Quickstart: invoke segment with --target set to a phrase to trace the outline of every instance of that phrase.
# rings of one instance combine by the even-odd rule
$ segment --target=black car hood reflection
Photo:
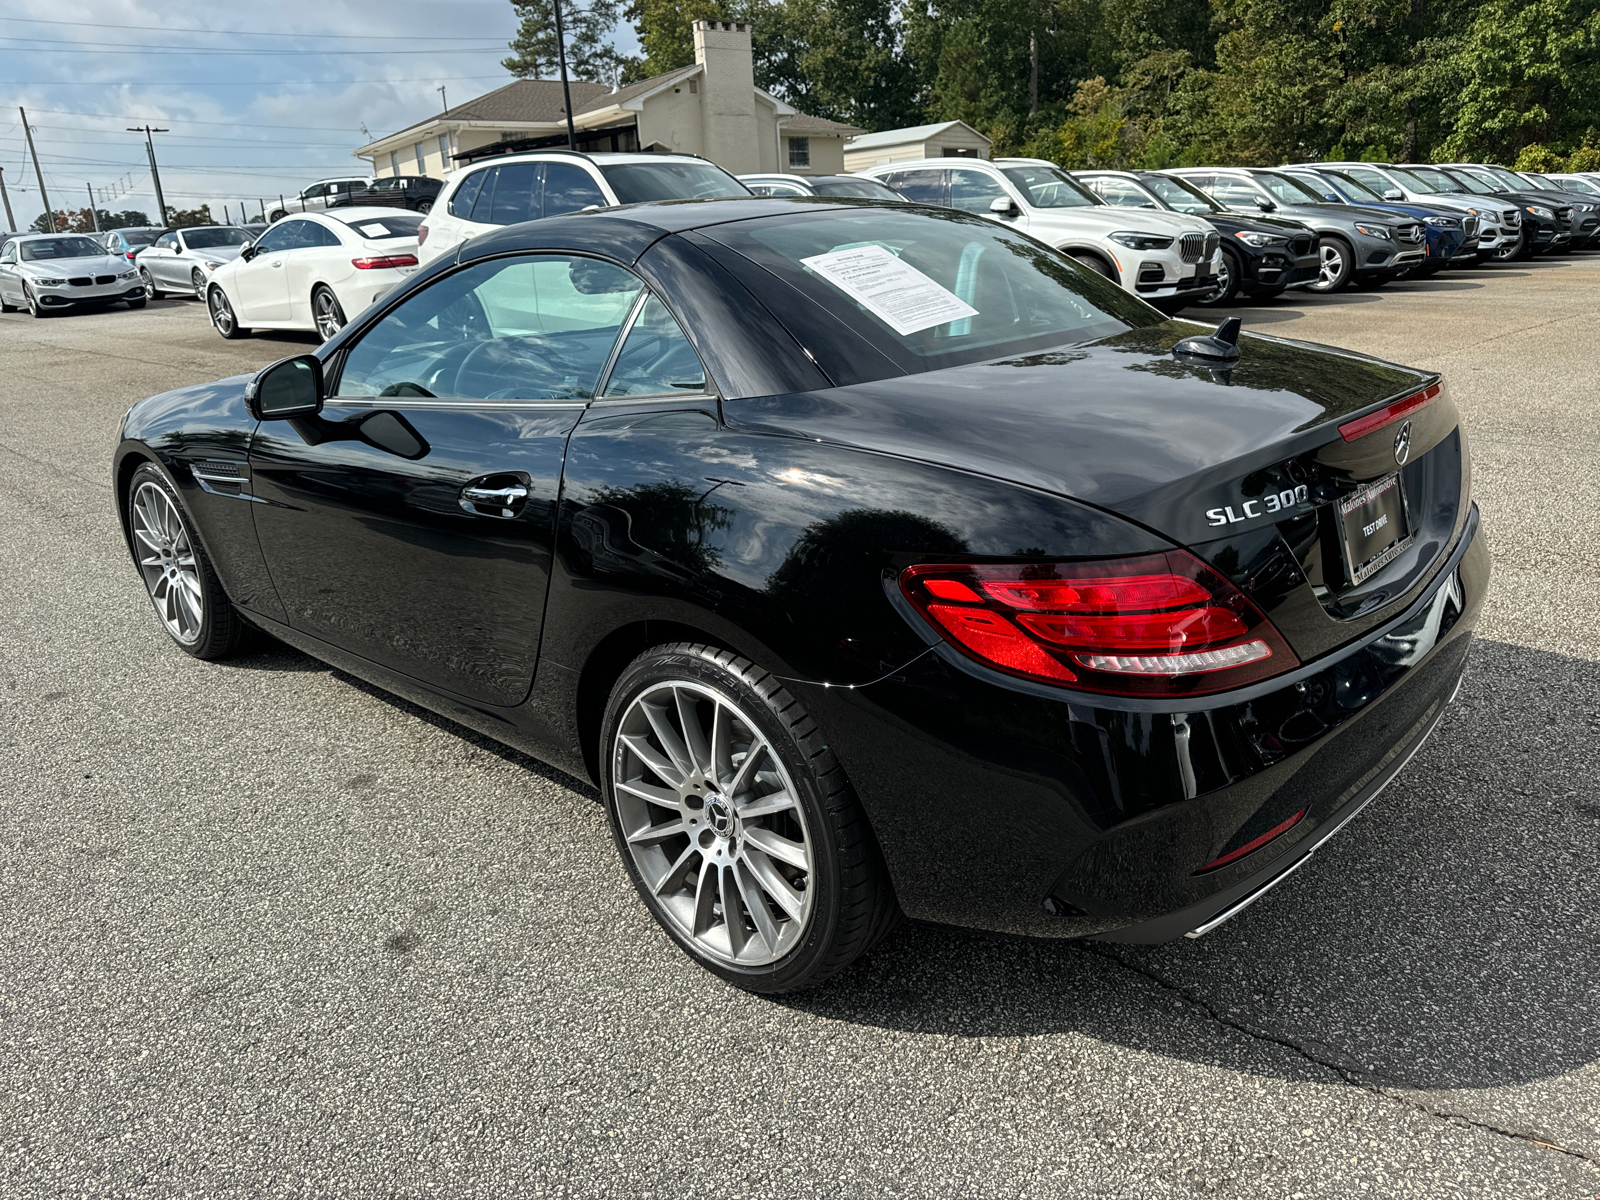
[[[1176,342],[1207,327],[1176,321],[1133,330],[1082,346],[794,396],[728,401],[724,411],[729,422],[906,457],[1001,478],[1111,509],[1179,537],[1190,536],[1191,519],[1172,520],[1164,490],[1176,484],[1191,499],[1253,471],[1327,442],[1324,424],[1413,389],[1432,376],[1346,351],[1248,333],[1240,340],[1242,355],[1222,373],[1179,362],[1171,353]]]

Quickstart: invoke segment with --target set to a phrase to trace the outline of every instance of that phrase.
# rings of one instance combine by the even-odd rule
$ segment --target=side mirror
[[[1014,200],[1006,195],[993,200],[989,207],[989,213],[999,216],[1009,217],[1017,214],[1018,208]]]
[[[1404,194],[1400,189],[1394,188],[1388,188],[1383,193],[1383,199],[1391,202],[1404,201]]]
[[[1324,194],[1324,199],[1333,203],[1340,203],[1340,198],[1336,193],[1328,192]]]
[[[246,242],[241,246],[239,257],[246,261],[248,261],[254,257],[256,253],[256,247],[254,242]]]
[[[245,404],[251,416],[258,420],[268,420],[310,416],[320,412],[325,397],[322,364],[314,355],[301,355],[280,360],[259,371],[245,388]]]
[[[1276,202],[1266,197],[1258,196],[1254,200],[1258,208],[1264,212],[1271,212],[1276,210],[1277,206]]]

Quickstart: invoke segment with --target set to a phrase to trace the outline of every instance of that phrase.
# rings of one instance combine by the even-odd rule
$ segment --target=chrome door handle
[[[274,259],[271,264],[273,268],[279,268],[283,265],[283,261],[280,259]]]
[[[463,488],[459,502],[464,510],[475,515],[496,516],[509,519],[516,515],[516,511],[529,497],[529,491],[527,487],[519,483],[501,487],[489,487],[469,485]]]

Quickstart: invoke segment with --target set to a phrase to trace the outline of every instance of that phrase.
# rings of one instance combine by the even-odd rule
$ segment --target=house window
[[[419,142],[414,145],[415,164],[418,174],[424,174],[426,170],[425,165],[425,152],[423,142]]]
[[[389,162],[392,176],[399,176],[400,170],[398,155],[397,151],[389,151]]]
[[[810,164],[809,145],[809,137],[788,137],[787,141],[788,153],[788,165],[792,168],[809,168]]]
[[[441,174],[447,173],[451,169],[451,165],[448,135],[440,135],[438,139],[441,161]]]

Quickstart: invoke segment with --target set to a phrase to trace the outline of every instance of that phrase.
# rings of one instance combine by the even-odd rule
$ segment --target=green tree
[[[166,227],[171,228],[180,228],[216,224],[207,205],[202,205],[194,209],[184,211],[168,205]]]
[[[615,83],[623,63],[611,40],[621,5],[615,0],[591,0],[585,5],[563,3],[561,13],[569,78]],[[519,78],[559,78],[559,68],[554,5],[552,0],[514,0],[512,6],[521,23],[510,47],[514,54],[501,62],[503,67]]]

